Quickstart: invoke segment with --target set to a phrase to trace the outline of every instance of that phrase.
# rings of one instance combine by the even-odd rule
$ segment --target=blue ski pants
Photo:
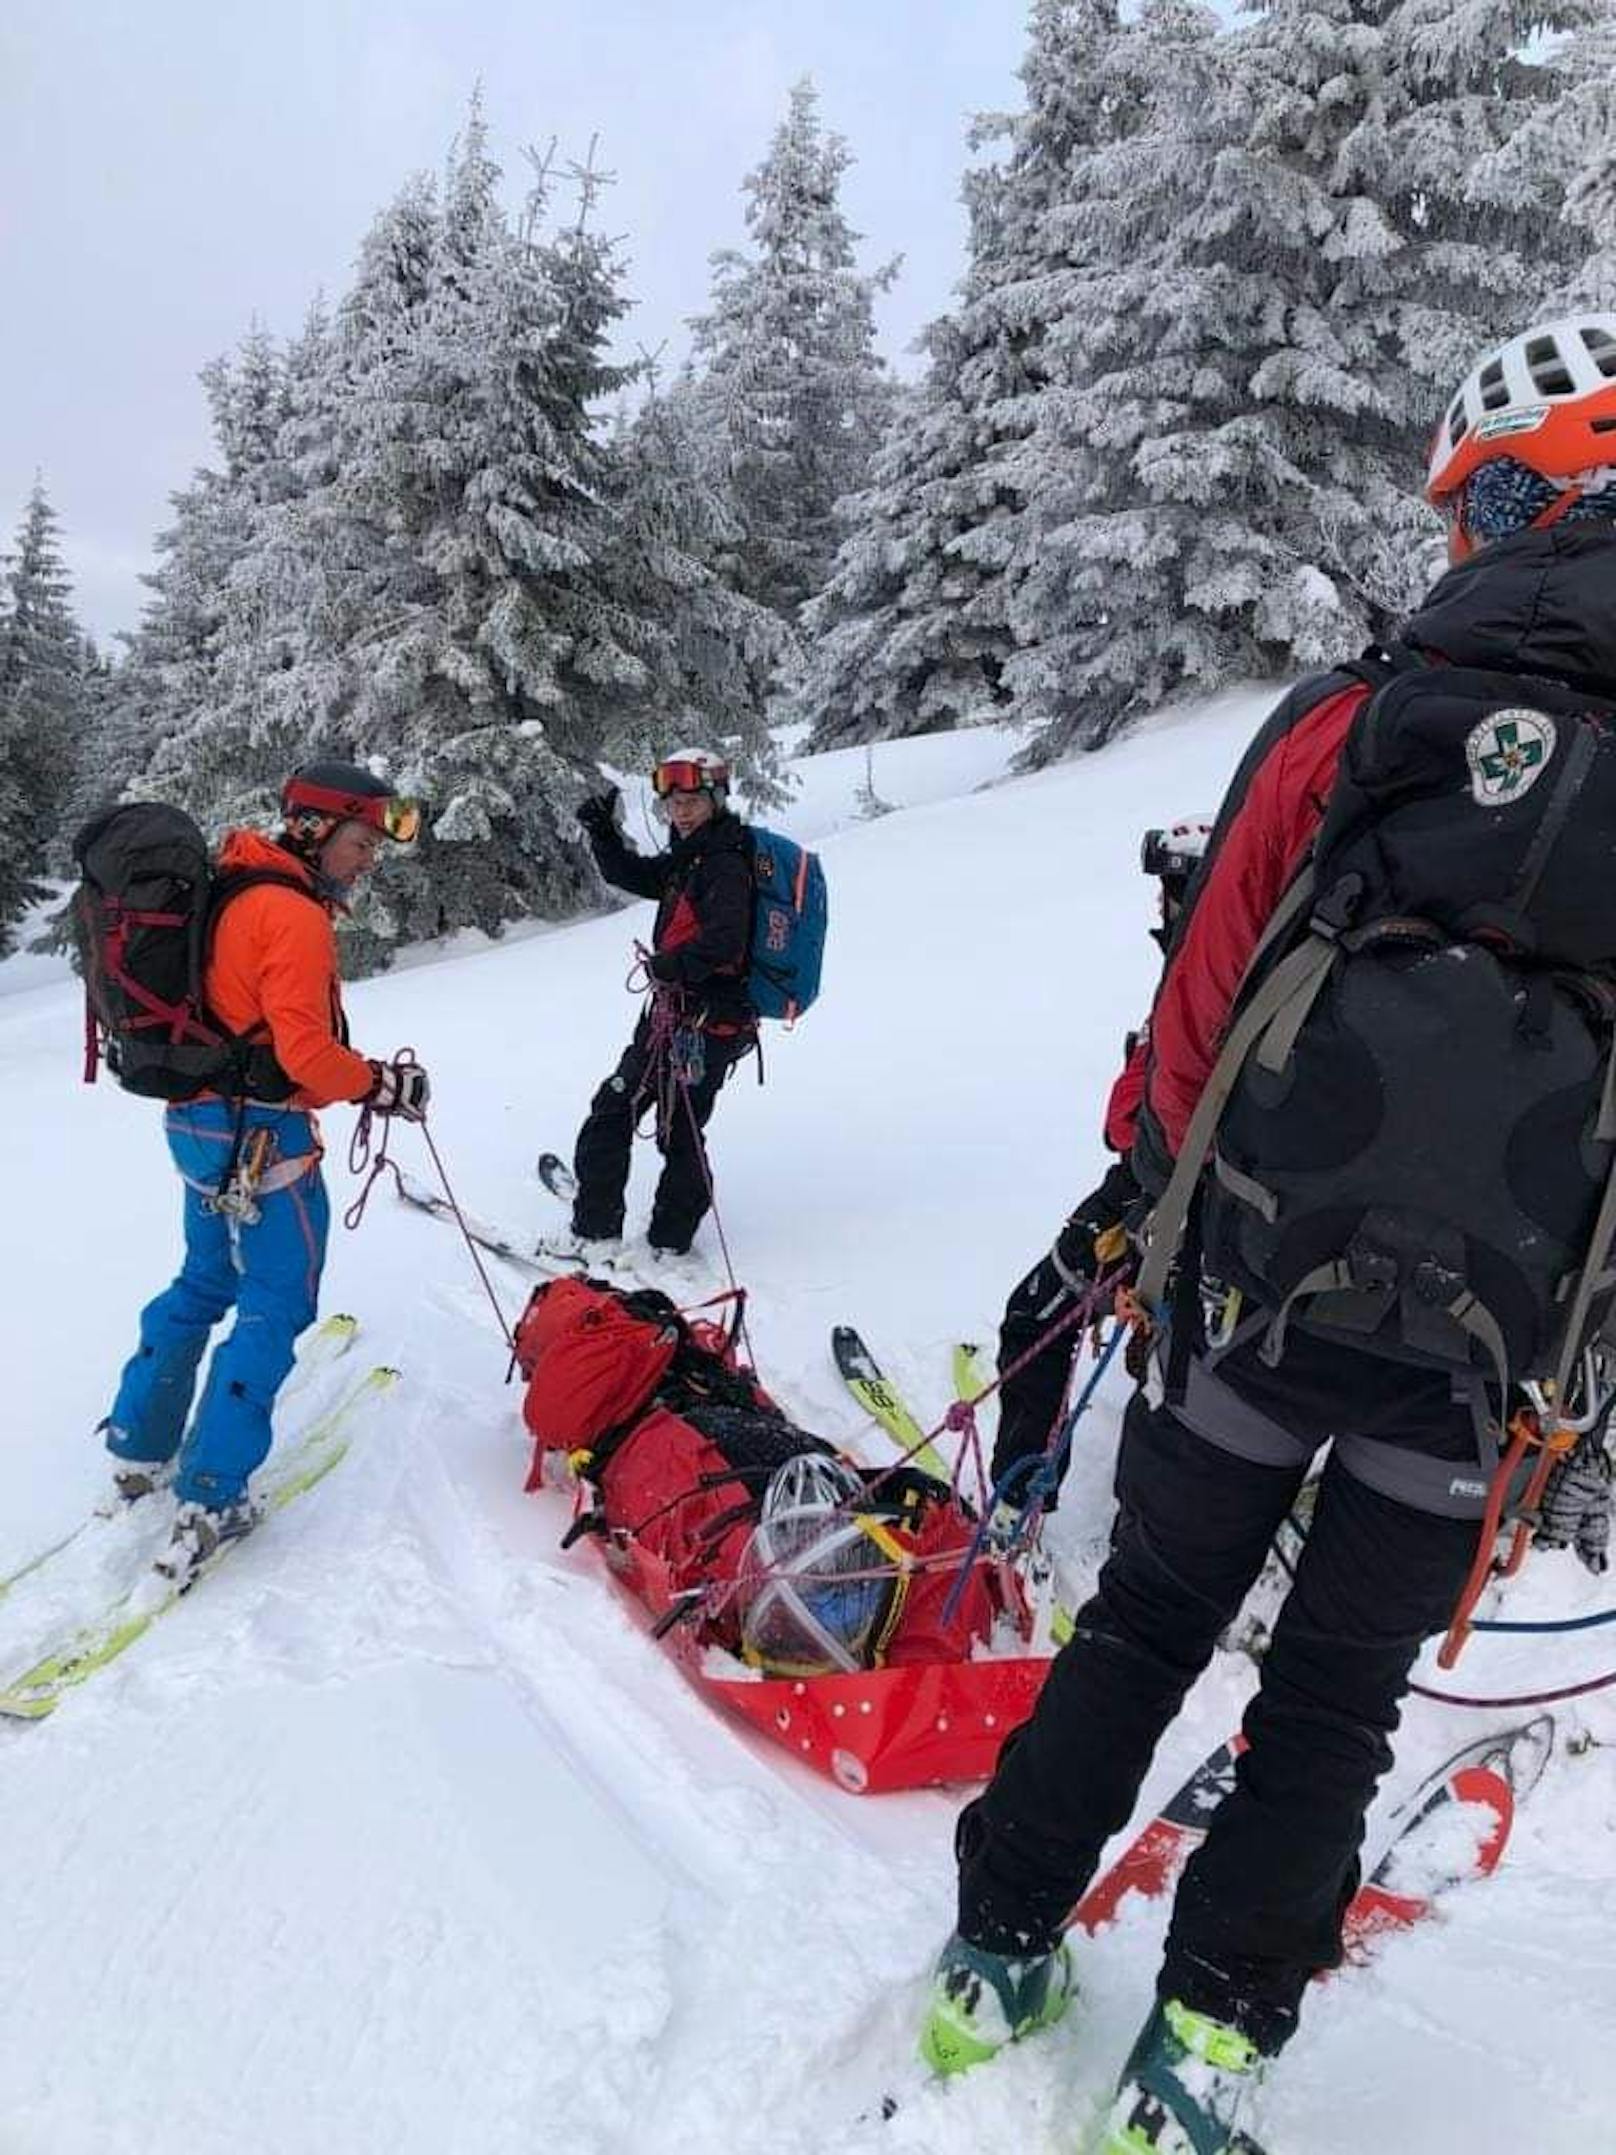
[[[178,1457],[176,1497],[220,1508],[238,1500],[271,1446],[273,1401],[293,1361],[296,1339],[315,1317],[330,1220],[318,1140],[308,1112],[249,1104],[243,1137],[268,1129],[263,1180],[256,1221],[230,1220],[209,1206],[235,1146],[238,1108],[225,1100],[203,1100],[170,1107],[165,1124],[170,1153],[184,1184],[184,1260],[176,1279],[141,1312],[139,1346],[126,1366],[109,1415],[108,1448],[121,1459],[163,1461]],[[233,1309],[236,1321],[213,1353],[200,1403],[187,1428],[201,1360],[212,1331]]]

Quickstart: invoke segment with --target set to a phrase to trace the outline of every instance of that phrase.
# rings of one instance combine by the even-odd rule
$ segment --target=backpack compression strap
[[[1286,1029],[1292,1039],[1333,963],[1336,947],[1333,933],[1315,933],[1279,963],[1236,1020],[1197,1101],[1166,1188],[1151,1215],[1149,1244],[1135,1284],[1135,1295],[1147,1314],[1155,1315],[1181,1243],[1194,1194],[1212,1148],[1222,1113],[1251,1047],[1272,1023],[1286,1021],[1292,1000],[1299,1001],[1299,1013]],[[1248,981],[1270,946],[1296,918],[1313,893],[1313,870],[1310,862],[1301,869],[1276,908],[1248,964],[1245,977]]]

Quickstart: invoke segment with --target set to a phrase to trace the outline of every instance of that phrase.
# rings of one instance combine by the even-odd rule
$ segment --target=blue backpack
[[[828,917],[827,886],[818,857],[784,836],[752,825],[754,902],[752,935],[746,987],[759,1016],[791,1022],[812,1004],[818,994]]]

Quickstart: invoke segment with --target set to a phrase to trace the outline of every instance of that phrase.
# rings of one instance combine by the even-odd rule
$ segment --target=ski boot
[[[1264,2155],[1258,2143],[1238,2127],[1239,2115],[1255,2095],[1269,2061],[1251,2040],[1235,2028],[1169,1999],[1156,2005],[1125,2065],[1096,2155]]]
[[[662,1282],[676,1300],[680,1294],[697,1294],[709,1287],[709,1276],[702,1258],[691,1243],[682,1247],[657,1243],[648,1236],[641,1249],[631,1252],[631,1261],[638,1260],[639,1268],[649,1276]]]
[[[170,1542],[154,1564],[155,1573],[184,1593],[224,1544],[248,1535],[259,1522],[260,1510],[250,1499],[244,1498],[218,1509],[193,1502],[182,1503],[176,1511]]]
[[[938,2075],[958,2074],[993,2057],[1007,2044],[1059,2020],[1070,2002],[1074,1985],[1068,1949],[1064,1940],[1051,1952],[1012,1957],[972,1946],[956,1933],[947,1941],[934,1971],[928,2013],[918,2045],[924,2062]]]
[[[110,1515],[169,1486],[174,1476],[173,1460],[152,1461],[115,1458],[112,1477],[113,1491],[108,1510]]]

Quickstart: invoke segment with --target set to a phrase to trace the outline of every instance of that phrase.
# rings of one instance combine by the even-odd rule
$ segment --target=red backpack
[[[583,1277],[566,1277],[536,1289],[516,1330],[516,1361],[528,1385],[523,1414],[535,1439],[535,1453],[527,1487],[539,1487],[544,1452],[594,1453],[603,1440],[625,1430],[643,1413],[672,1363],[684,1332],[676,1311],[664,1296],[625,1296]]]

